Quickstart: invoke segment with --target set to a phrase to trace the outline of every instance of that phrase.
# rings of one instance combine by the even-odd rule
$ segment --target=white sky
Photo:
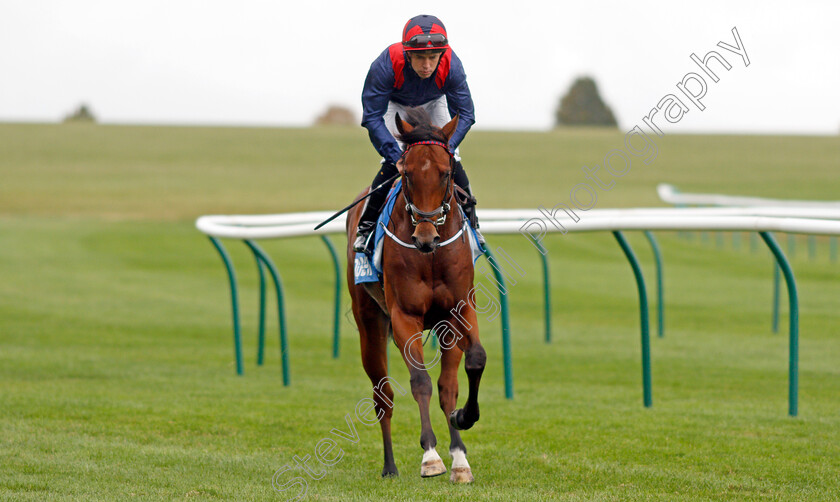
[[[623,129],[632,128],[666,93],[677,93],[676,84],[689,71],[699,71],[689,58],[692,51],[702,58],[710,50],[718,50],[734,67],[716,83],[710,82],[703,113],[693,107],[680,123],[662,129],[666,132],[760,132],[838,134],[840,127],[840,1],[633,1],[446,1],[406,2],[365,0],[333,2],[290,0],[275,1],[89,0],[60,1],[0,0],[0,121],[56,121],[85,101],[102,122],[257,125],[307,125],[332,102],[361,111],[360,92],[370,62],[388,45],[399,40],[405,20],[422,12],[440,17],[446,25],[452,46],[464,63],[476,107],[477,128],[508,129],[548,129],[552,124],[555,105],[577,75],[592,74]],[[748,68],[737,55],[716,47],[718,40],[733,44],[732,27],[736,25],[750,60]]]

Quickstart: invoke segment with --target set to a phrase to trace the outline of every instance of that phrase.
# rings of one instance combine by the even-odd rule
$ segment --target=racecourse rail
[[[771,232],[840,236],[840,203],[832,207],[777,204],[769,207],[595,209],[579,213],[578,219],[565,218],[560,222],[559,215],[544,210],[524,209],[479,209],[484,235],[522,233],[535,245],[543,264],[545,308],[545,343],[551,342],[550,292],[547,253],[541,243],[548,233],[609,231],[613,234],[631,266],[637,285],[639,297],[641,333],[643,401],[645,407],[652,406],[648,307],[646,286],[640,265],[623,231],[643,231],[652,248],[656,262],[659,317],[659,337],[663,336],[662,260],[658,245],[651,231],[710,231],[757,232],[769,248],[785,278],[789,301],[788,414],[795,417],[798,411],[798,295],[792,268]],[[235,357],[238,375],[243,373],[238,297],[234,267],[219,238],[241,239],[254,254],[260,276],[260,314],[257,364],[263,364],[266,290],[265,267],[272,276],[278,301],[281,361],[284,385],[289,385],[289,365],[282,283],[276,266],[254,240],[310,236],[320,236],[331,256],[335,275],[335,295],[333,323],[333,358],[339,355],[339,318],[342,277],[338,254],[328,235],[345,233],[345,218],[340,217],[316,231],[312,227],[330,216],[330,211],[270,215],[210,215],[197,218],[196,227],[208,236],[221,257],[227,269],[232,301]],[[509,320],[504,278],[488,244],[485,254],[498,283],[506,398],[513,399],[513,384]]]

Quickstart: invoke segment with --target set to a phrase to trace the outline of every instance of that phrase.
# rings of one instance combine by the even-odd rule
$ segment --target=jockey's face
[[[425,52],[408,52],[408,57],[412,68],[421,79],[429,78],[434,72],[440,60],[441,54],[440,52],[433,53],[423,51]]]

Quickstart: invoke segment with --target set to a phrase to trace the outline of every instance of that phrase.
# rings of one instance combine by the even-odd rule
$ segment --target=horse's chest
[[[456,307],[461,301],[468,302],[468,296],[473,285],[473,270],[469,263],[467,267],[459,267],[447,265],[410,270],[404,269],[389,275],[386,271],[385,288],[398,303],[405,308],[418,314],[433,311],[448,311]]]

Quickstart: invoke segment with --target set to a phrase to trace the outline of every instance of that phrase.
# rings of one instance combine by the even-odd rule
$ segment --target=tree
[[[619,127],[610,107],[606,105],[600,96],[595,81],[590,77],[584,76],[576,79],[567,93],[560,101],[555,113],[555,126],[590,126]]]
[[[80,122],[95,123],[96,119],[92,112],[86,104],[82,103],[74,112],[66,116],[63,121],[66,123],[76,122]]]

